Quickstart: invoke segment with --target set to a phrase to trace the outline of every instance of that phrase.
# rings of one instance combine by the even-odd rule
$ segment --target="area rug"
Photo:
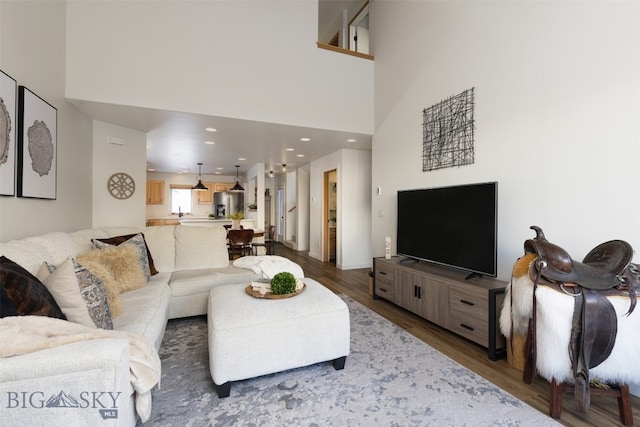
[[[411,335],[387,320],[348,297],[341,296],[349,306],[351,322],[351,351],[344,370],[336,371],[329,362],[233,383],[230,397],[219,399],[214,389],[208,368],[207,325],[205,316],[169,321],[161,348],[162,370],[161,389],[154,390],[152,415],[144,426],[324,426],[553,426],[559,424]]]

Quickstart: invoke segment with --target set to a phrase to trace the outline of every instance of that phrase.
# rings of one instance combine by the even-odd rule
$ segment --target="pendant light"
[[[235,184],[231,189],[233,191],[244,191],[244,188],[240,185],[239,180],[238,171],[239,165],[235,165],[236,169],[236,173]]]
[[[199,172],[197,177],[198,181],[198,182],[193,188],[192,186],[192,190],[196,190],[201,191],[208,190],[208,188],[202,183],[201,166],[204,164],[202,163],[197,163],[199,168]]]

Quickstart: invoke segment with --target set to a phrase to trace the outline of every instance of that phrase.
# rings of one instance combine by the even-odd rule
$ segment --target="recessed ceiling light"
[[[218,167],[215,169],[219,170],[223,170],[223,168],[222,167]]]
[[[241,157],[237,159],[240,161],[244,161],[247,159],[243,157]]]
[[[305,156],[302,154],[297,154],[296,157],[297,157],[301,158]]]
[[[294,148],[286,148],[286,151],[290,152],[294,151]]]
[[[351,143],[356,142],[356,139],[352,138],[348,139],[345,141]]]
[[[152,172],[156,171],[155,170],[154,168],[148,168],[147,171]]]
[[[204,141],[204,144],[210,145],[214,145],[216,143],[213,141]]]
[[[311,140],[311,139],[307,137],[303,137],[299,139],[301,140],[299,141],[308,142]]]
[[[216,132],[217,130],[216,128],[212,127],[208,127],[204,129],[207,131],[212,132]]]

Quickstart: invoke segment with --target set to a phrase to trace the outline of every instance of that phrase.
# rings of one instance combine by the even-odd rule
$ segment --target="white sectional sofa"
[[[0,255],[13,261],[35,275],[44,262],[57,265],[68,259],[93,249],[92,239],[105,238],[142,232],[157,271],[143,287],[121,294],[123,313],[113,319],[113,330],[137,333],[149,339],[158,351],[168,319],[206,314],[210,289],[216,285],[248,283],[262,276],[252,270],[235,267],[229,264],[225,228],[196,227],[179,225],[138,228],[125,227],[88,229],[70,233],[55,232],[0,244]],[[130,380],[130,346],[126,339],[115,337],[94,339],[57,346],[21,355],[0,358],[0,425],[134,426],[137,420],[135,393]],[[75,396],[78,406],[47,408],[45,403],[50,397],[63,394]],[[0,330],[3,324],[0,318]]]

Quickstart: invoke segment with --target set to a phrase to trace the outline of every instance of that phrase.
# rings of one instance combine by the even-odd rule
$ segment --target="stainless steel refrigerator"
[[[215,219],[228,219],[230,214],[231,214],[244,209],[244,192],[215,192],[213,195],[213,208]]]

